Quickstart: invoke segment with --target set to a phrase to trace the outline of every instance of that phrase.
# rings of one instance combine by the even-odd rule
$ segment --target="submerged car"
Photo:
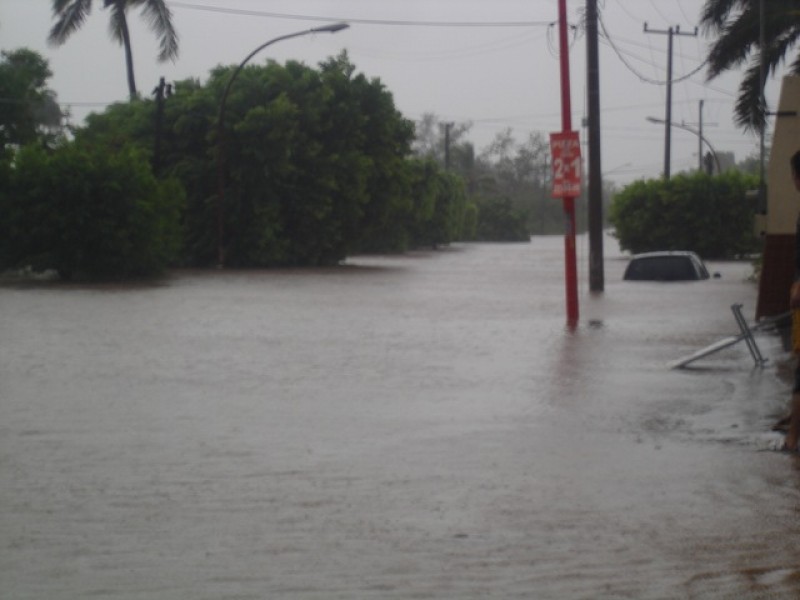
[[[634,255],[627,266],[623,279],[627,281],[691,281],[709,279],[709,273],[701,258],[696,253],[688,251],[663,251],[659,252],[651,252]]]

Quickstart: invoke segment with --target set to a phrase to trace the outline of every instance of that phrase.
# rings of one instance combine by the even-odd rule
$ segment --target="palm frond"
[[[778,68],[786,62],[786,58],[793,47],[797,45],[800,40],[800,25],[784,32],[776,38],[774,42],[767,47],[767,64],[769,65],[771,74],[775,74]]]
[[[707,0],[702,10],[700,20],[701,26],[705,32],[718,32],[722,31],[725,25],[729,20],[732,14],[734,14],[738,11],[744,12],[752,3],[747,0]]]
[[[71,35],[82,26],[91,11],[92,0],[53,0],[53,15],[57,20],[51,29],[48,36],[48,43],[56,46],[64,44]]]
[[[172,23],[172,13],[164,0],[144,0],[140,2],[143,6],[142,11],[146,19],[151,30],[154,31],[159,38],[160,48],[158,59],[163,62],[167,60],[175,60],[178,55],[178,35]]]
[[[158,58],[161,61],[178,58],[178,35],[173,25],[171,12],[165,0],[102,0],[104,8],[109,9],[109,33],[112,39],[124,46],[125,50],[130,94],[132,98],[136,96],[136,88],[133,73],[133,61],[127,19],[127,11],[132,8],[140,8],[151,30],[158,36],[160,48]],[[55,22],[47,40],[54,45],[63,44],[69,36],[83,25],[91,10],[92,0],[51,0]]]
[[[752,11],[745,11],[734,20],[726,22],[721,30],[721,34],[711,46],[708,57],[709,71],[709,79],[712,79],[723,72],[741,65],[758,45],[759,41],[759,30],[758,19],[753,17]]]
[[[110,8],[110,15],[108,29],[110,37],[122,45],[124,44],[124,31],[127,26],[127,16],[126,18],[127,3],[123,0],[105,0],[105,6]]]
[[[735,121],[744,129],[759,132],[765,127],[767,110],[763,93],[767,77],[775,74],[784,63],[788,54],[800,39],[800,0],[706,0],[701,16],[701,23],[704,29],[718,34],[711,45],[708,58],[708,79],[712,79],[727,71],[735,69],[746,63],[749,65],[741,81],[735,108]],[[764,43],[762,48],[761,29],[761,15],[762,1],[764,10]],[[800,54],[791,67],[795,73],[800,73]]]
[[[735,122],[747,131],[760,132],[766,124],[766,108],[763,103],[760,57],[756,56],[747,70],[740,84],[739,91],[735,107]]]
[[[790,72],[795,75],[800,75],[800,50],[798,50],[797,56],[790,66]]]

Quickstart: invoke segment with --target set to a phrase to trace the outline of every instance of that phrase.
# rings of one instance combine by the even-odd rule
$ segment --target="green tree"
[[[735,169],[741,172],[756,175],[760,174],[760,157],[758,153],[752,153],[735,164]],[[769,156],[769,146],[766,150],[766,155]]]
[[[454,241],[473,237],[473,229],[465,229],[465,218],[468,202],[463,180],[454,174],[443,171],[433,159],[414,158],[408,161],[411,182],[409,192],[412,203],[408,208],[405,219],[400,221],[401,229],[407,240],[407,245],[436,247],[448,244]]]
[[[357,73],[345,52],[320,64],[322,80],[333,94],[326,108],[325,136],[338,159],[348,161],[352,166],[349,173],[340,173],[347,183],[339,195],[338,212],[346,217],[344,235],[352,241],[347,250],[356,251],[362,248],[383,247],[386,241],[394,237],[401,238],[406,234],[397,233],[397,225],[409,205],[410,176],[408,163],[413,137],[413,123],[402,116],[395,106],[393,97],[380,80]]]
[[[516,208],[510,198],[498,198],[490,201],[485,200],[478,203],[479,218],[477,223],[476,240],[481,241],[504,242],[513,242],[530,241],[530,233],[527,226],[528,215]]]
[[[110,10],[110,36],[124,47],[129,95],[132,100],[138,96],[135,81],[132,49],[127,17],[128,10],[132,8],[140,8],[151,29],[158,36],[160,49],[158,56],[159,61],[174,60],[178,55],[178,36],[172,22],[172,14],[165,0],[103,0],[103,7]],[[77,30],[82,26],[92,9],[92,0],[52,0],[53,14],[55,21],[47,39],[52,45],[61,46]]]
[[[55,269],[62,278],[111,279],[151,276],[165,269],[175,256],[180,244],[179,215],[183,192],[176,180],[156,181],[144,156],[131,148],[111,153],[104,149],[88,150],[75,142],[50,151],[34,146],[23,147],[14,159],[14,168],[3,175],[7,183],[0,198],[0,211],[4,214],[0,243],[0,270],[28,267],[38,271]]]
[[[19,49],[12,51],[3,51],[0,63],[0,139],[0,149],[10,145],[23,145],[39,140],[51,143],[61,132],[62,113],[56,101],[56,94],[47,87],[47,82],[52,75],[47,61],[40,54],[28,49]]]
[[[379,81],[357,73],[345,54],[324,61],[317,70],[298,62],[246,66],[240,73],[227,98],[223,147],[217,137],[217,110],[224,89],[233,67],[217,67],[204,85],[194,80],[178,82],[164,106],[161,172],[179,178],[187,192],[185,219],[187,264],[208,265],[216,261],[218,215],[223,215],[225,263],[230,266],[312,265],[332,264],[359,250],[382,248],[391,240],[395,246],[409,242],[410,235],[397,233],[411,204],[409,195],[410,175],[408,164],[413,127],[395,108],[392,96]],[[90,117],[85,128],[76,132],[76,140],[96,147],[117,148],[133,142],[149,157],[154,145],[155,106],[151,99],[111,106],[104,114]],[[219,213],[217,155],[224,148],[224,202]]]
[[[741,82],[735,110],[737,123],[747,129],[759,131],[765,126],[766,109],[761,100],[768,73],[774,73],[796,45],[800,34],[800,0],[710,0],[706,0],[701,16],[701,23],[704,29],[718,35],[711,47],[708,59],[708,76],[712,79],[727,71],[749,64]],[[762,1],[764,5],[765,48],[761,47],[760,29],[761,25],[760,11]],[[790,65],[790,73],[800,74],[800,53]],[[762,59],[767,67],[762,79]]]
[[[469,204],[464,183],[461,178],[451,173],[442,172],[439,179],[439,191],[435,213],[433,244],[448,244],[457,240],[471,238],[470,232],[465,229],[465,218],[468,204]]]
[[[457,175],[463,180],[468,196],[474,196],[479,190],[482,185],[480,168],[481,164],[477,158],[474,145],[466,139],[472,126],[471,122],[453,123],[444,122],[433,113],[425,113],[415,125],[415,135],[411,150],[416,157],[435,161],[441,169]]]
[[[319,71],[293,61],[283,66],[270,62],[266,67],[250,66],[242,71],[228,98],[226,149],[228,172],[225,217],[227,263],[245,265],[296,264],[328,264],[336,262],[384,230],[405,194],[404,161],[409,152],[412,127],[394,108],[393,99],[380,82],[355,73],[345,54],[322,64]],[[210,86],[215,87],[228,78],[226,69],[213,74]]]
[[[525,215],[527,232],[543,234],[563,231],[563,213],[560,203],[550,197],[548,163],[550,152],[548,143],[541,133],[531,133],[523,143],[517,142],[509,129],[497,134],[494,140],[480,155],[477,168],[479,174],[475,195],[479,197],[479,221],[483,220],[483,215],[491,215],[493,221],[483,232],[496,231],[497,223],[496,215],[505,213],[508,202],[515,216]],[[519,238],[519,233],[513,229],[504,237]],[[498,203],[497,210],[492,210],[488,205],[493,201]],[[504,222],[512,223],[513,219]],[[479,224],[478,231],[482,230]]]
[[[752,224],[755,207],[745,197],[746,191],[758,185],[756,176],[731,171],[719,176],[712,177],[705,174],[679,175],[668,180],[640,180],[628,186],[616,195],[611,206],[610,216],[622,249],[635,253],[658,250],[692,250],[706,258],[731,258],[752,253],[758,247]]]
[[[454,167],[454,163],[458,161],[458,156],[464,152],[466,147],[471,147],[466,137],[472,126],[471,122],[454,123],[441,121],[434,113],[425,113],[415,125],[415,135],[412,149],[415,155],[435,160],[444,168],[449,160],[450,167]]]
[[[174,94],[165,103],[162,152],[162,172],[179,180],[186,191],[186,203],[183,215],[184,245],[181,263],[196,265],[210,265],[216,260],[216,225],[217,172],[215,166],[215,129],[218,107],[218,97],[213,90],[194,79],[174,83]],[[113,104],[102,113],[92,113],[86,119],[86,126],[75,130],[75,139],[86,147],[114,152],[134,144],[142,156],[152,160],[156,133],[156,105],[151,99]]]

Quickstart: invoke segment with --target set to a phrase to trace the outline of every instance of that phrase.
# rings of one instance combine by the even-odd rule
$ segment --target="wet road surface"
[[[667,363],[737,331],[729,306],[740,302],[751,319],[757,294],[746,263],[710,263],[721,279],[682,284],[622,283],[623,259],[607,250],[605,294],[590,295],[581,272],[581,320],[574,332],[565,327],[562,240],[554,236],[519,245],[466,245],[397,257],[361,257],[328,271],[182,272],[155,286],[0,286],[0,599],[16,600],[49,598],[176,599],[543,599],[800,598],[800,459],[768,450],[780,440],[768,429],[787,407],[786,356],[776,336],[760,335],[757,342],[771,362],[757,370],[743,343],[681,370],[668,370]]]

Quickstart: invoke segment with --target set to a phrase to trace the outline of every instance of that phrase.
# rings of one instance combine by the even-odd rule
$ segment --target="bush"
[[[704,174],[680,175],[668,181],[656,180],[638,181],[628,186],[613,199],[609,215],[622,249],[635,253],[659,250],[691,250],[708,259],[732,258],[750,254],[758,249],[758,240],[754,233],[754,220],[755,206],[745,198],[745,192],[757,186],[757,178],[732,171],[721,175],[712,177]]]
[[[121,279],[156,275],[167,267],[180,247],[179,217],[183,196],[182,188],[174,181],[159,182],[154,177],[146,160],[135,151],[127,150],[111,153],[99,150],[89,151],[73,143],[50,152],[34,146],[21,149],[7,174],[7,191],[0,199],[0,209],[4,215],[3,236],[0,246],[0,270],[29,267],[36,271],[53,269],[64,279]]]
[[[476,237],[477,241],[500,242],[530,242],[530,233],[528,229],[528,214],[516,208],[508,197],[496,199],[479,201],[476,231]]]

